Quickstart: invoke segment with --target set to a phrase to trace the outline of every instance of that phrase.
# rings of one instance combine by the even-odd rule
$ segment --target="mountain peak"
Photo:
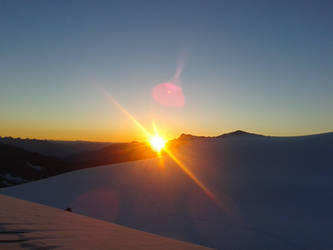
[[[263,135],[252,133],[250,133],[245,131],[239,130],[237,130],[229,133],[225,133],[221,135],[217,136],[217,138],[223,138],[237,136],[261,136]]]
[[[243,136],[261,136],[263,135],[252,133],[250,133],[245,131],[239,130],[238,130],[231,132],[222,134],[218,136],[213,137],[201,136],[197,136],[195,135],[182,133],[178,138],[178,140],[182,140],[185,141],[199,139],[216,138],[225,138]]]
[[[204,136],[199,136],[188,134],[183,133],[177,138],[180,140],[192,140],[202,138],[208,138]]]

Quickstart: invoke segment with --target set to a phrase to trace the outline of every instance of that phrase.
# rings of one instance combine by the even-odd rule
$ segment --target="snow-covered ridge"
[[[332,237],[333,219],[331,213],[333,209],[332,195],[333,185],[333,133],[327,134],[297,137],[239,136],[189,141],[180,144],[172,150],[176,157],[210,190],[223,206],[219,207],[166,155],[159,159],[144,160],[103,166],[75,171],[38,181],[17,186],[0,189],[0,193],[64,209],[70,207],[73,212],[153,233],[219,249],[309,249],[323,250],[333,249]]]
[[[332,196],[333,184],[333,134],[324,134],[301,137],[283,138],[260,136],[239,136],[228,138],[190,141],[179,145],[173,152],[180,161],[210,190],[223,206],[219,207],[166,155],[159,159],[144,160],[110,165],[76,171],[27,184],[1,189],[0,193],[64,209],[70,207],[74,212],[153,233],[220,249],[328,249],[332,249],[333,219],[331,215],[333,208]]]

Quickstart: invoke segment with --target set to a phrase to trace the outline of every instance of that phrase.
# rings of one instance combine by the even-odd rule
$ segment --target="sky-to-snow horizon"
[[[106,92],[111,95],[146,127],[152,130],[152,119],[167,138],[172,138],[184,133],[212,136],[239,129],[267,135],[301,135],[333,131],[333,70],[333,34],[331,30],[333,21],[331,1],[104,1],[0,1],[0,136],[7,136],[67,140],[116,141],[142,140],[144,136],[139,129],[110,102],[102,92]],[[168,107],[156,102],[152,96],[152,90],[156,85],[172,80],[177,69],[182,69],[177,85],[181,86],[185,99],[184,105]]]

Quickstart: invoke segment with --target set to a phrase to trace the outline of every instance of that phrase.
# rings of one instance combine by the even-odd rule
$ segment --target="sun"
[[[166,141],[161,137],[158,134],[154,135],[154,136],[150,138],[149,142],[153,150],[157,152],[160,152],[165,146]]]

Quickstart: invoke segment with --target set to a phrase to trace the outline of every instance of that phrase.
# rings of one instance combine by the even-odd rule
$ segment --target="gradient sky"
[[[153,118],[162,132],[169,138],[185,133],[211,136],[238,129],[269,135],[298,135],[333,131],[333,28],[332,1],[146,1],[30,1],[0,0],[0,135],[5,136],[58,139],[104,141],[122,141],[141,140],[143,135],[103,94],[104,90],[110,94],[146,127],[151,130]],[[182,87],[186,104],[182,107],[165,107],[155,102],[151,95],[152,88],[160,83],[169,81],[182,63],[184,66],[178,84]]]

